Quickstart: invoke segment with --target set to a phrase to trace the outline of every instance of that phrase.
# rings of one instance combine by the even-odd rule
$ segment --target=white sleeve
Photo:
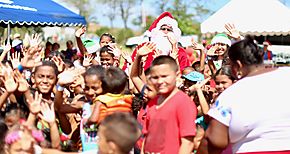
[[[208,111],[208,115],[213,118],[225,125],[228,126],[229,126],[232,114],[231,110],[231,106],[230,108],[228,101],[226,99],[222,98],[218,98],[217,101],[216,101],[214,106]]]

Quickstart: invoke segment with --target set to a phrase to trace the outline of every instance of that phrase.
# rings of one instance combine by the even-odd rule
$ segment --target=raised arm
[[[8,44],[4,46],[3,51],[1,54],[0,58],[0,62],[2,62],[5,58],[5,57],[10,50],[11,49],[11,45],[9,44]]]
[[[40,118],[48,123],[50,128],[50,136],[51,140],[52,148],[59,149],[60,149],[60,135],[58,129],[58,124],[56,122],[54,107],[54,103],[52,103],[49,107],[49,104],[45,102],[46,103],[41,103],[41,114],[39,114],[39,116]]]
[[[194,50],[199,50],[200,52],[200,67],[199,72],[203,72],[205,67],[205,58],[206,56],[204,51],[205,49],[203,45],[198,43],[192,38],[191,43],[192,41],[192,46]]]
[[[87,51],[82,42],[81,38],[80,37],[86,32],[86,28],[87,27],[83,26],[75,32],[75,34],[77,45],[82,55],[84,55]]]
[[[143,69],[143,66],[141,65],[142,57],[144,57],[148,55],[151,52],[155,50],[155,44],[150,42],[148,42],[144,44],[144,45],[137,49],[137,52],[136,57],[133,63],[130,75],[132,81],[138,91],[141,92],[142,88],[143,87],[145,83],[140,76],[140,69]]]

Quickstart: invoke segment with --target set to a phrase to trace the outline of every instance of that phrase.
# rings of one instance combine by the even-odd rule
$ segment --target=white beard
[[[152,43],[153,41],[156,45],[156,48],[162,51],[161,55],[169,55],[169,54],[172,50],[172,46],[166,35],[161,31],[159,30],[155,30],[157,31],[152,31],[151,40]]]

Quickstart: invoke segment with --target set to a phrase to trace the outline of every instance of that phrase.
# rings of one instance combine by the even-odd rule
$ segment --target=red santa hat
[[[272,44],[267,40],[263,42],[263,45],[266,46],[270,46]]]
[[[162,27],[160,26],[166,25],[172,27],[173,31],[173,32],[178,40],[181,36],[181,31],[178,27],[178,23],[177,22],[174,18],[170,12],[163,12],[151,25],[148,30],[148,31],[145,32],[145,35],[151,37],[151,32],[157,30],[158,30]]]

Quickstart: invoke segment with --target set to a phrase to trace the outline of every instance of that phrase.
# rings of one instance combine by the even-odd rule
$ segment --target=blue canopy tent
[[[74,13],[55,2],[51,0],[0,0],[0,25],[25,26],[78,26],[86,24],[85,18],[79,15]]]
[[[85,18],[79,15],[74,13],[55,2],[51,0],[0,0],[0,26],[8,28],[7,40],[10,40],[10,27],[33,26],[80,26],[86,24]]]

